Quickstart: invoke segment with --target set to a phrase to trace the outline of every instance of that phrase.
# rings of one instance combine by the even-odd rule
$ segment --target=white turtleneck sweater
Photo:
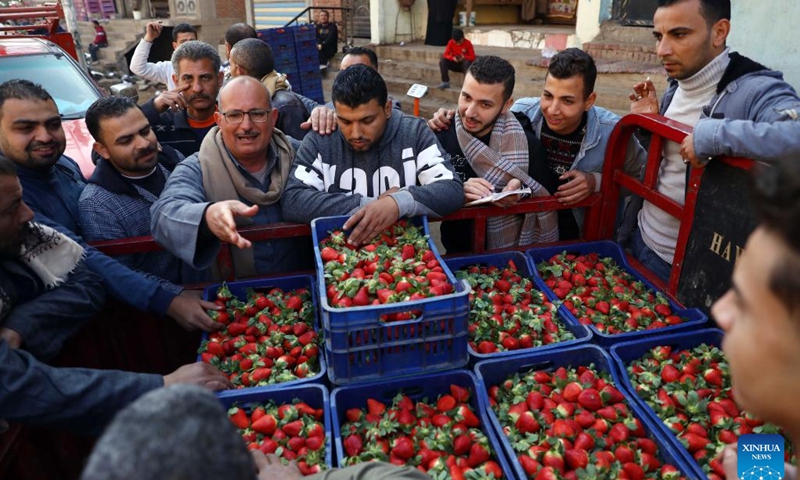
[[[692,126],[700,119],[703,107],[709,104],[716,92],[716,88],[729,64],[729,49],[726,49],[700,71],[690,78],[678,81],[678,87],[672,100],[665,113],[667,118]],[[639,212],[638,221],[642,236],[646,245],[665,261],[672,264],[680,226],[680,221],[648,202],[644,202],[643,209]],[[686,185],[686,167],[680,154],[680,144],[668,141],[664,144],[662,161],[658,177],[657,190],[680,205],[684,204]]]

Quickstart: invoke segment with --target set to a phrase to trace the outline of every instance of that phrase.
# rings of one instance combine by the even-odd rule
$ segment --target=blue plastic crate
[[[304,54],[297,52],[297,58],[298,70],[303,74],[310,73],[312,77],[317,79],[321,84],[321,75],[319,67],[319,59],[318,54],[314,53],[310,54]]]
[[[295,276],[274,278],[267,278],[236,282],[232,282],[227,284],[233,296],[240,299],[245,299],[248,288],[258,291],[268,291],[273,288],[280,288],[285,291],[301,288],[309,289],[314,307],[314,325],[318,335],[323,335],[323,330],[320,325],[319,302],[318,293],[314,286],[314,277],[310,275]],[[320,345],[319,363],[320,372],[302,379],[272,385],[220,391],[216,394],[221,398],[233,397],[245,392],[259,392],[270,391],[296,385],[310,383],[320,383],[327,370],[324,352],[324,345]],[[203,292],[204,300],[214,302],[217,290],[222,284],[218,283],[207,286]],[[201,343],[208,339],[208,332],[203,332]],[[199,353],[196,361],[202,361]]]
[[[486,360],[476,363],[475,370],[480,386],[480,391],[491,425],[500,441],[517,479],[526,480],[527,476],[517,458],[517,454],[503,432],[502,426],[490,405],[487,390],[490,386],[500,384],[513,374],[535,370],[554,370],[560,367],[576,367],[593,365],[596,371],[609,373],[616,387],[628,400],[629,409],[642,423],[649,436],[654,440],[658,447],[658,458],[663,463],[671,463],[686,476],[693,478],[694,471],[663,432],[658,425],[659,421],[641,408],[637,402],[631,400],[630,395],[623,387],[621,380],[610,356],[602,349],[593,345],[578,345],[566,349],[543,352],[535,352],[514,357]]]
[[[304,89],[317,88],[322,88],[321,76],[318,68],[309,70],[308,69],[304,70],[298,64],[300,83]]]
[[[316,34],[316,27],[313,25],[300,25],[292,28],[294,41],[297,43],[298,42],[309,40],[316,42],[317,35]]]
[[[648,404],[636,394],[635,390],[627,373],[627,366],[632,362],[642,357],[653,348],[659,346],[671,346],[674,350],[691,349],[702,344],[706,344],[721,348],[724,331],[717,329],[703,329],[698,331],[683,332],[620,343],[611,348],[611,355],[622,380],[622,386],[630,396],[634,398],[638,405],[656,420],[658,425],[664,436],[668,438],[673,444],[675,449],[682,455],[687,463],[693,467],[694,474],[699,478],[704,478],[706,474],[688,451],[683,446],[675,435]]]
[[[303,40],[295,42],[295,51],[300,55],[305,55],[309,54],[318,55],[318,50],[317,46],[316,39],[312,38],[312,39]]]
[[[296,53],[293,45],[289,44],[276,44],[273,48],[271,44],[274,61],[284,63],[295,62],[296,57]]]
[[[296,58],[294,56],[290,57],[286,56],[287,57],[275,58],[275,62],[274,67],[277,72],[287,74],[293,73],[297,74],[299,70]]]
[[[265,29],[257,31],[258,37],[269,44],[274,49],[276,45],[294,45],[294,36],[292,30],[289,28],[273,28],[271,29]]]
[[[279,405],[290,403],[296,398],[315,409],[322,408],[324,412],[323,422],[326,434],[325,447],[325,463],[329,468],[333,468],[333,450],[332,440],[333,436],[329,395],[328,391],[323,385],[309,384],[290,387],[279,390],[262,391],[240,390],[239,394],[220,398],[220,402],[227,410],[235,403],[246,410],[249,416],[251,412],[250,404],[254,403],[259,404],[271,400]]]
[[[584,326],[578,324],[573,317],[564,315],[564,307],[560,307],[557,312],[558,318],[562,325],[575,336],[575,339],[541,346],[530,349],[498,352],[490,354],[481,354],[477,352],[468,344],[468,350],[472,363],[480,360],[518,355],[524,352],[541,351],[565,347],[587,342],[591,339],[592,334],[590,330]],[[513,260],[521,276],[534,279],[529,258],[520,252],[511,251],[497,254],[488,254],[451,258],[447,258],[445,262],[450,270],[454,272],[462,268],[474,265],[490,265],[502,268],[508,265],[509,260]],[[534,289],[541,291],[538,283],[534,282]]]
[[[465,284],[459,284],[439,255],[430,239],[429,245],[455,290],[452,294],[407,302],[347,308],[332,308],[328,302],[319,245],[332,229],[340,229],[348,217],[318,217],[311,224],[317,270],[321,317],[324,330],[329,380],[339,384],[369,380],[386,376],[409,375],[462,367],[468,362],[467,341],[468,296],[469,290]],[[412,320],[387,323],[380,320],[383,315],[411,311],[419,312],[418,317]],[[426,217],[416,217],[408,220],[411,224],[422,226],[425,234],[429,233]]]
[[[641,281],[654,291],[658,292],[659,290],[628,264],[625,254],[619,245],[610,241],[598,241],[596,242],[583,243],[553,247],[528,249],[525,254],[531,259],[534,272],[541,287],[551,299],[558,300],[553,290],[546,286],[536,266],[565,251],[569,253],[581,254],[596,253],[602,257],[612,257],[614,261],[637,279]],[[706,325],[708,318],[699,308],[685,308],[668,298],[671,307],[675,315],[687,319],[681,325],[672,325],[657,329],[611,334],[598,331],[593,325],[586,325],[594,332],[593,341],[606,349],[616,343],[663,334],[701,328]],[[577,322],[577,318],[565,308],[565,314]]]
[[[388,404],[401,391],[416,402],[426,397],[433,404],[439,395],[450,393],[449,386],[454,384],[471,391],[469,404],[481,421],[480,429],[488,438],[496,461],[500,466],[506,479],[513,478],[513,471],[504,455],[496,434],[489,425],[489,421],[485,413],[487,406],[479,393],[480,386],[473,372],[460,370],[423,375],[413,378],[375,382],[335,388],[331,394],[331,413],[337,456],[337,466],[344,466],[344,452],[341,435],[341,427],[346,421],[345,412],[351,408],[366,408],[366,398],[373,398]]]
[[[321,104],[325,104],[324,93],[321,86],[317,87],[309,88],[305,89],[301,87],[297,90],[303,95],[308,98],[312,99]]]

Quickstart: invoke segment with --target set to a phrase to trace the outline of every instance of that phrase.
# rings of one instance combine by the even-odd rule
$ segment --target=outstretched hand
[[[237,230],[235,219],[240,216],[251,217],[255,215],[258,211],[258,206],[254,205],[249,207],[237,200],[230,200],[228,201],[216,202],[209,206],[205,214],[205,220],[210,230],[219,240],[236,246],[241,249],[248,248],[252,246],[251,242],[240,235]]]
[[[358,246],[369,242],[387,228],[396,222],[399,218],[399,206],[393,197],[389,196],[385,196],[370,203],[363,207],[350,217],[345,223],[343,227],[346,230],[353,229],[347,241],[354,246]]]

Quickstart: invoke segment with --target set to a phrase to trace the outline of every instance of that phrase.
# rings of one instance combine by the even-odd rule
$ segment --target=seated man
[[[469,68],[471,63],[475,61],[476,57],[472,43],[464,37],[463,31],[457,27],[452,30],[452,38],[448,42],[439,63],[442,83],[436,88],[443,89],[450,88],[450,82],[449,71],[453,71],[466,73]]]
[[[144,36],[137,46],[131,58],[129,68],[132,73],[148,80],[166,85],[168,90],[174,90],[177,85],[173,79],[174,73],[172,61],[161,61],[153,63],[147,61],[154,41],[160,36],[163,28],[159,21],[152,21],[147,23]],[[198,37],[195,28],[187,23],[179,23],[172,28],[172,45],[173,51],[186,41],[196,41]]]
[[[550,61],[541,98],[524,98],[517,100],[511,108],[512,112],[521,113],[528,117],[545,151],[547,167],[558,177],[559,183],[555,195],[562,204],[571,205],[583,200],[592,193],[600,190],[603,166],[609,139],[620,117],[614,113],[594,105],[597,96],[594,90],[597,71],[593,59],[588,54],[577,48],[570,48],[556,54]],[[584,209],[572,209],[558,210],[559,236],[561,240],[579,238],[583,227]],[[646,160],[646,152],[633,137],[628,146],[624,170],[631,175],[640,176]],[[428,124],[435,130],[447,129],[454,112],[440,109]]]
[[[173,52],[172,63],[175,72],[173,78],[177,86],[174,90],[166,91],[140,106],[155,131],[159,142],[163,145],[170,146],[179,151],[186,157],[198,151],[205,136],[215,123],[214,114],[217,109],[216,100],[224,77],[220,71],[221,59],[215,48],[203,42],[195,41],[182,44]]]
[[[274,127],[277,111],[271,108],[269,93],[265,86],[252,77],[242,76],[233,79],[224,87],[220,96],[220,111],[215,113],[217,124],[205,138],[199,152],[180,163],[169,178],[161,196],[151,207],[153,236],[161,245],[195,269],[202,270],[212,267],[222,240],[239,248],[232,249],[233,262],[237,277],[310,268],[310,245],[292,238],[259,242],[255,246],[238,234],[237,226],[270,224],[284,221],[279,203],[290,171],[295,152],[290,139]],[[213,278],[221,278],[215,270]]]
[[[90,242],[151,235],[150,207],[161,194],[168,178],[174,168],[184,157],[169,146],[161,147],[145,116],[128,97],[106,97],[95,102],[87,111],[85,119],[89,131],[95,140],[93,148],[98,157],[97,166],[80,196],[79,210],[84,239]],[[179,259],[164,250],[145,253],[117,256],[117,260],[133,269],[148,273],[176,284],[200,281]]]
[[[319,20],[316,24],[317,43],[319,54],[319,64],[323,67],[327,66],[328,62],[336,53],[338,49],[338,30],[337,25],[333,22],[329,22],[330,16],[328,10],[321,10],[318,16]]]
[[[781,427],[787,435],[785,447],[800,445],[800,415],[796,407],[797,396],[800,392],[800,378],[797,374],[797,367],[800,363],[800,295],[800,193],[800,163],[795,159],[782,159],[756,173],[752,190],[755,210],[761,223],[750,236],[742,253],[735,265],[731,289],[713,305],[711,312],[719,327],[725,331],[723,347],[730,369],[735,400],[740,407],[756,417]],[[727,478],[738,478],[736,446],[728,446],[724,452],[723,464]],[[795,466],[786,465],[786,479],[797,479]]]
[[[534,196],[550,196],[557,185],[557,178],[547,168],[540,144],[524,114],[519,121],[509,110],[513,102],[512,95],[515,82],[515,69],[508,61],[495,56],[484,56],[477,59],[469,68],[462,88],[454,127],[436,134],[464,183],[464,191],[467,202],[491,195],[497,190],[512,191],[525,186],[530,187]],[[506,248],[558,240],[557,213],[543,212],[538,214],[516,215],[488,218],[486,249]],[[442,222],[441,229],[442,241],[448,253],[469,251],[471,247],[471,220]],[[519,196],[510,196],[497,202],[500,207],[517,203]],[[522,121],[529,127],[523,130]]]
[[[317,217],[335,215],[352,215],[344,227],[353,229],[349,241],[356,245],[368,242],[383,229],[405,216],[427,215],[439,217],[452,213],[463,205],[464,197],[461,182],[449,161],[445,158],[435,137],[422,120],[393,110],[384,80],[375,70],[364,65],[354,65],[340,72],[334,81],[332,95],[339,128],[332,135],[308,134],[298,152],[295,164],[288,181],[282,202],[285,220],[307,223]]]
[[[274,59],[270,46],[258,39],[249,38],[240,41],[231,49],[230,60],[230,69],[231,77],[246,75],[260,80],[267,88],[270,94],[272,107],[278,111],[276,127],[285,134],[301,141],[308,131],[299,126],[308,119],[309,113],[298,96],[290,91],[285,75],[278,74],[274,69]]]
[[[66,137],[57,107],[51,96],[40,86],[26,80],[10,80],[0,85],[0,152],[15,164],[24,192],[24,199],[36,215],[36,221],[47,225],[77,241],[86,249],[86,266],[103,277],[104,286],[113,297],[138,309],[146,309],[159,314],[168,314],[186,329],[201,328],[205,330],[219,329],[222,325],[207,316],[206,309],[219,309],[214,303],[202,301],[194,292],[184,291],[179,287],[134,271],[85,244],[79,219],[79,198],[86,182],[76,162],[62,155],[66,147]]]
[[[23,192],[14,164],[0,156],[0,414],[6,420],[28,424],[70,429],[87,434],[98,434],[116,412],[145,392],[174,383],[193,383],[215,389],[233,388],[226,376],[208,364],[198,363],[182,367],[169,375],[140,374],[111,370],[94,370],[78,368],[54,368],[40,361],[56,356],[64,342],[99,311],[105,300],[102,278],[88,269],[83,258],[86,252],[80,245],[52,228],[33,222],[34,213],[23,200]]]

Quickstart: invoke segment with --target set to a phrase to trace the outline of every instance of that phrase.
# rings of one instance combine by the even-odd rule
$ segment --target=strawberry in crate
[[[470,390],[451,383],[449,394],[440,395],[435,401],[429,402],[426,397],[417,402],[400,392],[389,405],[369,397],[366,401],[366,408],[352,408],[345,411],[346,422],[342,425],[341,434],[346,466],[371,461],[383,461],[402,466],[406,465],[415,467],[437,480],[492,479],[503,479],[502,469],[494,459],[489,437],[482,432],[480,418],[469,404]]]
[[[681,442],[712,480],[725,478],[721,455],[726,444],[735,443],[740,435],[754,433],[780,433],[776,427],[759,420],[739,409],[734,400],[728,366],[723,353],[719,348],[705,343],[690,349],[676,350],[667,345],[655,347],[627,367],[627,371],[636,392],[653,410]],[[791,445],[787,444],[787,462],[789,460]]]
[[[320,340],[314,326],[314,314],[311,293],[304,288],[286,292],[279,288],[272,288],[266,294],[249,289],[245,302],[234,297],[224,283],[218,290],[215,302],[226,309],[218,312],[209,311],[210,316],[226,326],[222,330],[210,333],[198,350],[202,361],[209,363],[225,373],[237,388],[263,386],[299,380],[320,373],[319,354]]]
[[[574,335],[564,328],[563,324],[556,318],[556,307],[539,291],[533,288],[533,282],[529,279],[521,276],[513,260],[509,260],[508,264],[502,268],[492,265],[475,265],[464,267],[456,272],[456,279],[466,279],[472,288],[469,296],[470,304],[470,323],[469,327],[470,345],[473,350],[481,354],[526,349],[574,339]]]
[[[675,314],[666,299],[661,293],[653,291],[645,283],[638,280],[610,257],[601,257],[596,253],[577,255],[565,252],[554,256],[547,262],[541,262],[537,267],[545,283],[572,313],[582,325],[591,325],[601,333],[612,334],[644,330],[651,330],[684,323],[685,319]]]
[[[418,300],[452,293],[454,289],[430,246],[429,241],[422,228],[401,220],[374,238],[372,242],[357,248],[347,243],[346,234],[341,230],[330,231],[328,237],[321,241],[319,247],[324,270],[328,303],[335,308],[343,308],[385,304]],[[414,315],[410,312],[386,315],[385,321],[407,320]]]
[[[249,451],[259,449],[266,454],[274,453],[286,461],[296,461],[302,475],[312,475],[326,469],[326,432],[323,424],[324,412],[323,408],[315,409],[296,398],[289,404],[277,404],[271,400],[261,403],[253,403],[243,406],[234,403],[228,411],[229,419],[240,431]]]
[[[507,438],[517,455],[517,460],[528,478],[537,480],[606,478],[621,479],[676,479],[683,478],[676,467],[659,459],[659,446],[647,434],[642,423],[629,409],[625,398],[606,373],[596,371],[591,365],[574,368],[560,367],[553,371],[533,370],[512,375],[499,385],[491,386],[488,390],[491,405]]]

